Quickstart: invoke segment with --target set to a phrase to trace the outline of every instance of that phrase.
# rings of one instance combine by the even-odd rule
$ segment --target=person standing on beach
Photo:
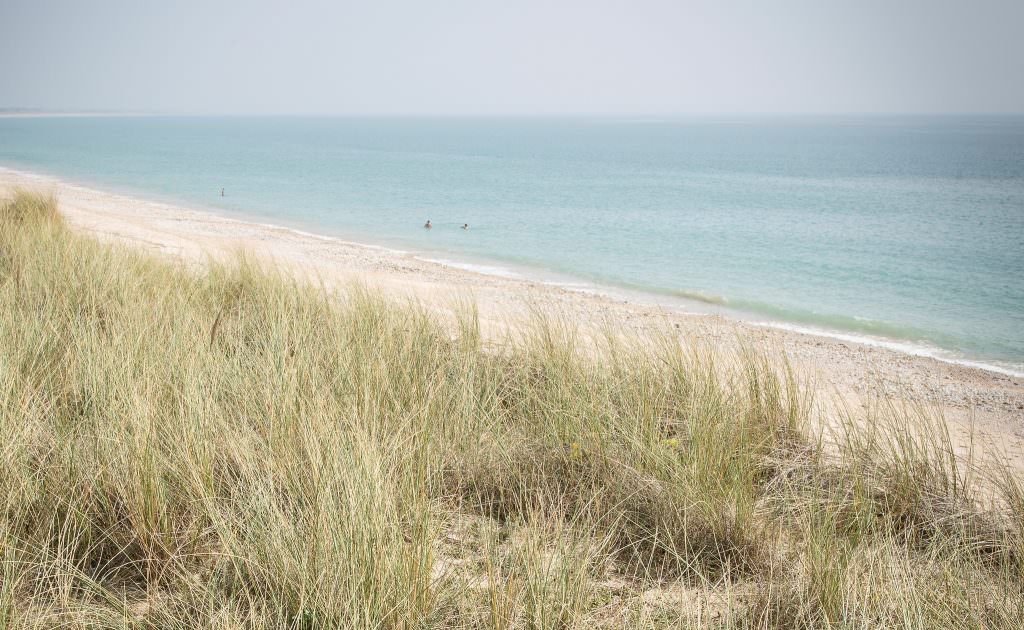
[[[424,226],[424,228],[428,230],[432,228],[432,225],[430,220],[428,219]]]

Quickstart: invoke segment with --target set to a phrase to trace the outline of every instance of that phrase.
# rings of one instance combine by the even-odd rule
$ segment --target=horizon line
[[[647,119],[670,118],[686,118],[787,117],[801,116],[810,117],[882,117],[916,116],[942,117],[969,116],[987,117],[1006,116],[1024,116],[1024,110],[990,111],[882,111],[747,111],[639,112],[400,112],[261,112],[136,110],[98,109],[68,109],[32,107],[0,107],[0,117],[178,117],[271,117],[312,118],[557,118],[632,118]]]

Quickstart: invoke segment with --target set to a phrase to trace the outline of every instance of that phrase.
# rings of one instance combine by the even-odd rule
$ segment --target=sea
[[[452,266],[655,303],[685,311],[716,312],[761,324],[818,333],[979,366],[1017,376],[1024,375],[1024,116],[878,116],[414,118],[85,116],[0,118],[0,166],[57,177],[72,183],[202,208],[216,213],[399,250]]]

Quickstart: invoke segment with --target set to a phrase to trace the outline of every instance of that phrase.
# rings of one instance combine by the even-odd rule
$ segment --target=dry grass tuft
[[[196,274],[184,267],[77,235],[62,225],[54,199],[19,193],[0,208],[0,627],[323,628],[826,627],[1017,628],[1024,612],[1024,483],[1011,467],[957,460],[941,420],[924,411],[887,406],[832,419],[835,435],[811,436],[809,393],[781,360],[750,349],[734,357],[683,345],[671,336],[623,341],[611,333],[598,349],[580,350],[570,326],[542,319],[498,348],[484,348],[471,309],[451,328],[414,305],[395,303],[361,287],[332,296],[246,258]]]

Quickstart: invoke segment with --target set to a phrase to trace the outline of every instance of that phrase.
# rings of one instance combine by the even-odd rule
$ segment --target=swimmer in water
[[[424,224],[424,228],[429,230],[430,229],[432,228],[432,225],[430,220],[426,220],[428,221]]]
[[[225,196],[225,190],[222,186],[222,188],[220,192],[220,196],[223,197]]]
[[[464,230],[468,230],[469,227],[468,223],[464,223],[462,226],[463,231]]]

